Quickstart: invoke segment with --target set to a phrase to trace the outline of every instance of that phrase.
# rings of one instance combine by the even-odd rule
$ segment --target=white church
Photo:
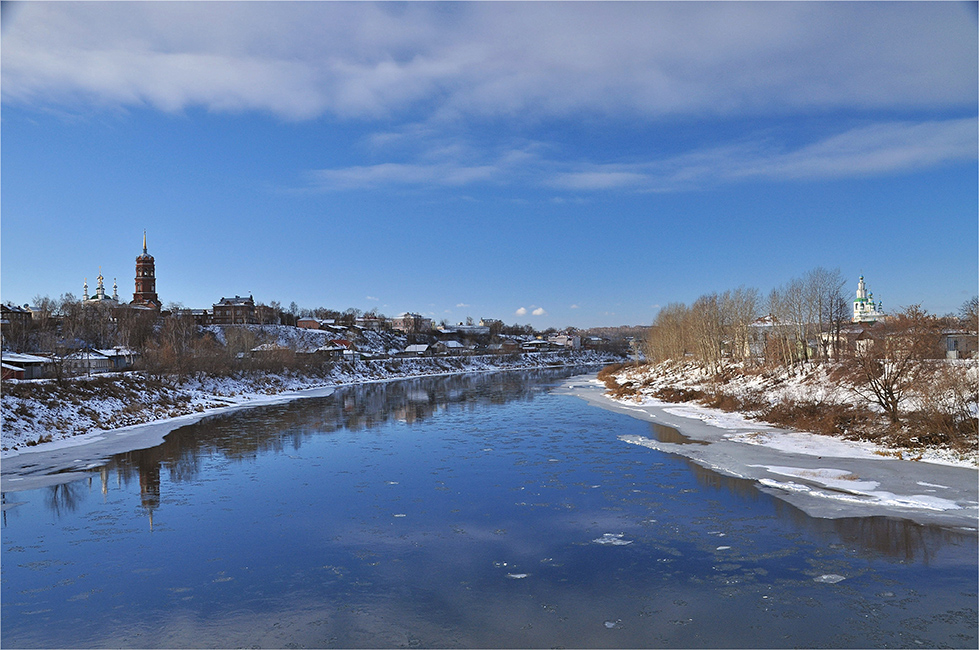
[[[885,316],[881,302],[874,303],[873,298],[873,294],[867,291],[864,277],[860,276],[856,294],[856,298],[853,303],[853,312],[852,321],[856,323],[872,323],[884,320]]]

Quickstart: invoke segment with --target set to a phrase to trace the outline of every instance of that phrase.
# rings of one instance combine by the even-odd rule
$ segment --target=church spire
[[[146,255],[147,253],[146,232],[144,228],[143,247],[143,254]]]

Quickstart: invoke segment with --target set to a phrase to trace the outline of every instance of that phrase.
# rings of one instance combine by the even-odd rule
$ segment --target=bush
[[[704,397],[705,392],[695,389],[690,389],[670,387],[660,388],[653,396],[661,400],[670,402],[681,403],[699,400]]]
[[[863,409],[843,404],[832,404],[813,402],[800,402],[793,400],[784,400],[763,410],[761,418],[770,423],[826,435],[844,436],[862,438],[874,437],[871,431],[877,416],[867,409]]]

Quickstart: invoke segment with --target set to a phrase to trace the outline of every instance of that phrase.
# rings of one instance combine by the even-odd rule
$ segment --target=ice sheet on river
[[[756,422],[741,416],[694,405],[676,405],[649,399],[640,404],[619,402],[606,396],[604,386],[595,380],[576,377],[564,382],[563,391],[603,408],[675,429],[691,440],[709,443],[697,445],[679,444],[658,437],[651,431],[650,437],[631,435],[618,436],[620,441],[686,457],[701,466],[725,475],[757,481],[760,489],[794,505],[811,516],[830,518],[877,516],[891,516],[975,531],[979,522],[979,473],[976,468],[936,462],[919,462],[895,458],[874,445],[782,429]]]

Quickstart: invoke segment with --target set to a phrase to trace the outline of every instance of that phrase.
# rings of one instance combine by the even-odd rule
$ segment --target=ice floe
[[[835,584],[840,582],[846,579],[845,577],[837,574],[823,574],[812,579],[816,582],[828,584]]]
[[[620,534],[606,533],[600,537],[592,540],[594,543],[606,545],[612,545],[616,546],[632,544],[633,540],[627,540],[623,539],[624,535],[625,534],[619,533]]]

